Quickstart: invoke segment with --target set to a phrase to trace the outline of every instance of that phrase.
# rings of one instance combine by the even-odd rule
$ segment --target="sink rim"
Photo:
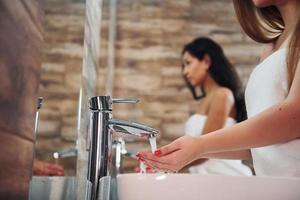
[[[214,200],[220,199],[225,200],[231,200],[250,199],[263,200],[267,199],[278,200],[286,199],[293,200],[300,200],[300,195],[299,191],[300,183],[300,178],[291,177],[241,176],[208,175],[194,174],[146,174],[133,173],[129,174],[121,174],[117,176],[117,184],[119,200],[137,200],[142,199],[146,200],[159,199],[164,199],[183,200],[181,199],[197,200],[201,199]]]
[[[192,177],[194,178],[198,178],[202,177],[210,179],[226,178],[235,179],[246,179],[251,180],[249,179],[262,180],[279,180],[296,181],[300,181],[300,177],[290,177],[270,176],[239,176],[219,175],[215,175],[211,174],[207,175],[198,174],[180,173],[155,173],[151,174],[133,173],[128,173],[124,174],[119,174],[117,175],[117,179],[123,178],[127,177],[132,179],[137,178],[140,180],[148,179],[152,179],[163,180],[167,178],[178,178],[176,177],[184,178],[188,178]],[[161,178],[164,177],[166,178]]]

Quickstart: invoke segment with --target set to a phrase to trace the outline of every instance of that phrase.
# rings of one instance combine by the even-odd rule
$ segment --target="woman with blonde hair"
[[[192,162],[201,158],[244,159],[253,159],[254,168],[256,175],[267,176],[277,176],[300,177],[300,72],[299,62],[300,52],[300,1],[296,0],[233,0],[237,16],[242,27],[247,34],[253,39],[258,42],[267,44],[265,49],[261,57],[261,61],[253,71],[249,79],[245,94],[246,106],[248,119],[231,127],[226,128],[215,131],[197,138],[186,136],[179,138],[170,144],[160,148],[154,154],[146,152],[140,152],[139,156],[146,164],[158,169],[166,171],[177,171]]]

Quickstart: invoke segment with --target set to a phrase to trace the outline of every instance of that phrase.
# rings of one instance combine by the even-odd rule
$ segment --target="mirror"
[[[39,113],[35,158],[50,163],[55,163],[63,166],[65,171],[65,175],[75,175],[76,171],[76,151],[75,147],[78,132],[77,130],[79,95],[81,83],[83,56],[85,13],[85,0],[45,0],[45,7],[44,32],[44,42],[41,79],[39,89],[39,96],[44,98]],[[57,156],[54,160],[53,152]]]

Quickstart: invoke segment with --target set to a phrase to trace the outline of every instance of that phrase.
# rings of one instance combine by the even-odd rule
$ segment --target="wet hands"
[[[184,136],[179,138],[173,142],[167,145],[162,147],[154,152],[154,154],[147,152],[140,152],[137,154],[137,158],[142,161],[147,165],[153,168],[161,171],[170,172],[176,172],[193,161],[199,158],[199,156],[201,153],[201,149],[199,145],[199,138],[188,136]]]
[[[63,176],[64,174],[64,169],[61,165],[49,163],[37,160],[35,160],[34,163],[33,167],[34,175],[41,176]]]
[[[145,168],[145,172],[148,173],[156,173],[157,171],[152,168],[148,166]],[[132,170],[136,173],[142,173],[142,171],[140,167],[136,167]]]

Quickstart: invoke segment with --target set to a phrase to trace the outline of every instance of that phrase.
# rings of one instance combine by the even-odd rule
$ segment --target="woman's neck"
[[[285,37],[288,37],[294,30],[299,19],[299,14],[300,2],[297,0],[291,0],[285,3],[279,4],[278,3],[277,7],[282,15],[285,26],[285,28],[283,34]]]
[[[204,88],[207,94],[211,93],[211,92],[220,87],[218,83],[209,75],[206,77],[206,79],[204,83]]]

